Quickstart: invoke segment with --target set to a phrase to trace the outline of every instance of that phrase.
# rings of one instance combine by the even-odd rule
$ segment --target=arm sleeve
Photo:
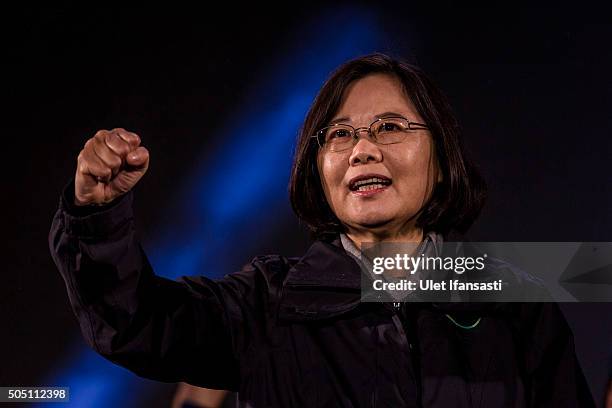
[[[166,382],[185,382],[209,388],[236,390],[239,382],[238,358],[233,334],[241,324],[243,305],[237,304],[241,296],[232,290],[240,290],[228,280],[225,284],[202,277],[186,278],[179,282],[156,276],[140,244],[135,237],[132,209],[132,192],[128,193],[108,205],[97,207],[74,207],[73,200],[74,188],[71,182],[63,192],[58,210],[54,217],[49,236],[49,245],[52,256],[65,282],[70,303],[86,342],[97,352],[111,361],[125,367],[143,377]]]

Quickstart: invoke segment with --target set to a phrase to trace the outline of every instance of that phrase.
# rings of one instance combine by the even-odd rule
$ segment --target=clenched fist
[[[149,163],[149,153],[147,149],[140,145],[140,139],[138,135],[121,128],[110,130],[100,130],[90,139],[86,142],[78,157],[78,161],[75,179],[75,204],[80,206],[92,204],[99,205],[108,203],[131,189],[147,171]]]

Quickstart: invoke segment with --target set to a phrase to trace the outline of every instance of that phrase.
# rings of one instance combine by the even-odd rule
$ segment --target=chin
[[[350,224],[357,225],[362,228],[377,229],[383,228],[387,225],[392,222],[394,218],[389,216],[385,216],[381,214],[374,214],[370,215],[355,217],[351,220]]]

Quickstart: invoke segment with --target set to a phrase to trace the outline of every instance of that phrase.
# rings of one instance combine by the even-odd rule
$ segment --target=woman
[[[360,303],[360,269],[354,258],[362,242],[415,242],[427,249],[468,228],[479,213],[486,192],[482,179],[464,154],[452,112],[442,95],[419,69],[377,53],[344,63],[326,82],[310,108],[299,138],[290,184],[291,202],[298,217],[310,227],[317,239],[301,259],[272,255],[256,257],[246,268],[216,281],[200,276],[177,282],[155,276],[134,234],[130,190],[148,169],[149,155],[137,135],[121,129],[98,132],[80,152],[75,180],[65,189],[50,234],[50,248],[67,286],[70,300],[87,342],[100,354],[142,376],[168,382],[184,381],[202,387],[238,391],[240,407],[576,407],[594,406],[574,352],[572,335],[556,304],[417,304]]]

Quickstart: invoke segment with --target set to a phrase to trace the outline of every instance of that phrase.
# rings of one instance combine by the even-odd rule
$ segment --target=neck
[[[358,248],[361,248],[361,244],[364,242],[413,242],[420,243],[423,239],[423,229],[414,227],[401,231],[380,231],[364,229],[365,230],[350,229],[346,234]]]

